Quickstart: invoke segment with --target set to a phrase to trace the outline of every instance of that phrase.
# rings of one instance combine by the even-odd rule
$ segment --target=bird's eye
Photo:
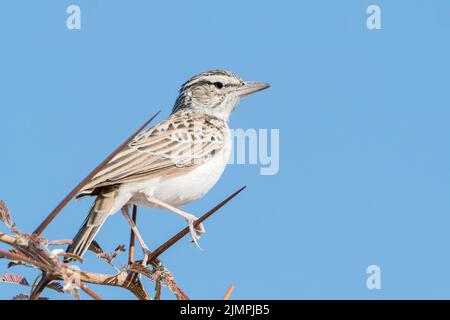
[[[224,83],[219,82],[215,82],[214,84],[216,88],[221,89],[222,89],[224,85],[222,84]]]

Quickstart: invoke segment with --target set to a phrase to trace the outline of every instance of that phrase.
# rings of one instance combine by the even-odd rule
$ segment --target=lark
[[[202,197],[212,188],[222,175],[231,155],[232,141],[228,124],[230,116],[242,98],[258,91],[268,88],[269,84],[262,82],[246,82],[232,72],[220,70],[212,70],[196,75],[182,85],[170,116],[165,120],[154,126],[141,132],[127,145],[83,187],[77,197],[95,196],[95,200],[87,216],[66,252],[83,256],[108,217],[133,205],[166,209],[175,213],[187,221],[193,242],[197,244],[200,237],[205,231],[203,224],[194,225],[197,217],[178,208]]]

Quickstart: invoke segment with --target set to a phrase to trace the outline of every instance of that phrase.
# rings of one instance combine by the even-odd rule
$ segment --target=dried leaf
[[[9,283],[21,285],[29,286],[29,284],[25,277],[21,275],[17,274],[4,274],[0,275],[0,283]]]
[[[185,292],[178,286],[169,270],[165,267],[161,267],[154,271],[138,263],[134,263],[127,266],[127,270],[138,273],[142,275],[155,282],[155,289],[156,293],[155,296],[155,300],[159,299],[160,297],[162,286],[167,286],[172,293],[176,296],[178,300],[189,300],[189,298]]]
[[[126,250],[125,245],[121,245],[117,247],[114,251],[111,258],[111,261],[116,258],[119,253],[121,252],[125,252]]]
[[[7,268],[10,268],[14,266],[22,265],[24,264],[20,261],[16,260],[13,260],[8,263]],[[21,253],[14,249],[12,249],[8,251],[11,252],[11,253],[20,255]],[[0,258],[2,258],[1,255]]]
[[[152,278],[153,281],[159,282],[163,285],[167,286],[170,292],[171,292],[176,295],[176,296],[178,300],[189,300],[189,298],[183,290],[179,287],[170,271],[166,268],[165,267],[161,267],[157,269]]]
[[[0,220],[10,229],[14,227],[14,223],[13,223],[10,215],[9,210],[5,202],[1,200],[0,201]]]
[[[112,265],[113,260],[117,257],[120,252],[122,252],[126,251],[125,246],[126,245],[120,245],[117,247],[116,248],[112,254],[108,253],[106,253],[102,250],[98,244],[96,242],[91,251],[97,252],[96,253],[98,258],[99,258],[106,261],[108,263]]]
[[[23,265],[23,263],[19,261],[10,261],[7,266],[7,268],[9,268],[20,265]]]
[[[49,288],[61,293],[63,293],[64,292],[62,284],[59,282],[54,281],[47,285],[47,288]]]
[[[28,300],[29,298],[29,296],[21,293],[22,294],[19,294],[13,297],[12,300]]]
[[[137,263],[134,263],[127,266],[127,270],[135,272],[140,274],[144,276],[153,281],[155,281],[154,276],[154,272],[141,264]]]
[[[104,253],[104,252],[100,246],[97,241],[93,240],[88,249],[89,250],[97,254],[98,255]]]

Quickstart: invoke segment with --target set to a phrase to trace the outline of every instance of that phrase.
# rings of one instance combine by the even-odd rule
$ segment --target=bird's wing
[[[204,115],[197,115],[191,116],[180,115],[173,116],[151,128],[140,133],[111,160],[105,167],[96,174],[90,182],[86,184],[80,192],[80,196],[87,195],[93,192],[96,188],[101,187],[148,179],[154,176],[163,176],[183,174],[195,168],[208,160],[224,147],[228,127],[224,121]]]

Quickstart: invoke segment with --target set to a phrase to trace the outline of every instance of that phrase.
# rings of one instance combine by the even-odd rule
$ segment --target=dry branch
[[[170,272],[164,267],[157,257],[164,252],[190,231],[186,227],[150,254],[147,265],[143,265],[142,260],[134,263],[131,261],[116,274],[106,274],[96,273],[80,270],[72,265],[62,262],[61,258],[69,255],[62,250],[58,249],[51,251],[46,247],[51,244],[67,244],[67,240],[48,241],[34,234],[22,234],[15,226],[10,217],[7,224],[11,230],[11,234],[0,232],[0,242],[13,247],[9,251],[0,249],[0,258],[5,258],[16,264],[23,264],[37,268],[42,272],[42,276],[29,298],[34,299],[41,299],[40,295],[45,288],[51,285],[53,281],[60,280],[64,281],[64,287],[70,287],[73,275],[77,275],[79,283],[75,285],[95,299],[101,299],[101,297],[85,285],[86,283],[100,285],[120,287],[128,290],[137,298],[141,300],[151,300],[150,296],[145,289],[138,275],[143,275],[155,283],[155,299],[159,299],[163,284],[180,299],[188,299],[187,295],[179,288]],[[198,219],[196,223],[201,223],[211,216],[245,188],[245,186],[232,194]],[[99,246],[94,244],[92,250],[96,252],[99,257],[111,264],[114,257],[124,248],[120,245],[112,255],[105,254]],[[5,216],[3,211],[6,207],[4,203],[0,213]],[[28,297],[24,295],[16,299]],[[135,217],[135,209],[132,216]],[[79,257],[71,256],[78,259]]]
[[[2,250],[0,248],[0,257],[1,257],[11,260],[16,260],[36,267],[45,272],[48,279],[44,281],[45,277],[40,280],[43,282],[36,286],[42,287],[42,290],[37,290],[36,293],[41,292],[50,281],[55,280],[65,280],[65,274],[70,273],[79,275],[79,281],[94,284],[121,287],[131,291],[138,299],[145,300],[150,300],[149,296],[144,289],[138,278],[124,271],[117,274],[105,274],[95,273],[79,270],[69,265],[60,263],[60,265],[58,265],[59,260],[57,261],[49,255],[48,257],[47,263],[41,263],[34,257],[30,257],[20,254],[11,253],[10,251]],[[28,245],[21,244],[16,237],[0,232],[0,241],[20,250],[28,252],[32,255]],[[32,297],[36,299],[39,295]]]

